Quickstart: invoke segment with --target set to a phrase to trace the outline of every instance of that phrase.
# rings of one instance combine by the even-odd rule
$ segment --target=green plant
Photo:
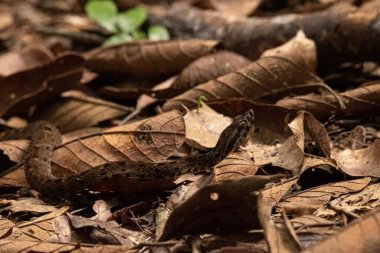
[[[141,30],[141,26],[147,20],[147,13],[145,9],[141,7],[135,7],[119,13],[116,5],[113,0],[88,0],[85,6],[85,11],[88,16],[100,25],[113,34],[112,36],[103,43],[103,46],[113,45],[132,40],[146,39],[153,40],[166,40],[170,38],[168,30],[164,27],[159,25],[153,25],[148,28],[147,33]]]

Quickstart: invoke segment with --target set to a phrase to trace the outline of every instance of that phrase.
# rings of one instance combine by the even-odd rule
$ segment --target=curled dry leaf
[[[371,179],[370,177],[365,178],[328,184],[316,187],[303,191],[297,193],[291,196],[286,198],[277,205],[280,210],[284,210],[288,213],[299,214],[310,214],[330,201],[333,197],[337,197],[343,194],[360,191],[368,185]]]
[[[265,184],[279,179],[283,176],[275,175],[273,176],[260,176],[248,177],[234,181],[227,181],[220,183],[209,185],[202,188],[175,209],[168,219],[166,223],[162,234],[159,240],[165,240],[185,234],[212,233],[218,233],[229,232],[239,229],[250,229],[259,227],[256,212],[256,196],[249,193],[263,189]]]
[[[316,47],[314,41],[307,38],[302,30],[298,30],[297,35],[290,40],[282,45],[275,48],[269,49],[264,52],[261,56],[262,57],[274,56],[278,56],[289,59],[293,61],[306,69],[314,74],[316,72],[317,64],[317,56]]]
[[[362,149],[354,150],[349,149],[341,150],[334,150],[332,156],[335,160],[340,169],[349,175],[354,176],[367,176],[380,177],[380,166],[379,168],[380,160],[380,140],[377,139],[370,147]]]
[[[334,252],[348,253],[357,252],[380,252],[380,229],[379,224],[380,214],[380,210],[379,208],[365,216],[358,219],[339,231],[333,236],[327,238],[323,241],[302,252],[305,253],[311,253]]]
[[[226,51],[218,51],[218,52],[201,57],[191,63],[180,72],[175,79],[172,85],[171,84],[171,89],[178,90],[178,92],[186,90],[191,88],[196,85],[210,80],[229,73],[239,69],[247,65],[252,61],[242,56],[232,52]]]
[[[55,59],[51,51],[42,46],[35,45],[28,47],[24,48],[18,51],[12,51],[8,53],[2,54],[0,57],[0,76],[5,77],[19,72],[28,70],[36,68],[50,63]]]
[[[112,47],[97,49],[86,54],[86,66],[93,71],[106,74],[124,74],[129,76],[146,77],[151,77],[151,78],[175,74],[191,62],[196,59],[209,53],[217,46],[218,42],[213,40],[195,40],[147,41],[132,42]]]
[[[264,57],[236,71],[205,83],[198,85],[184,93],[169,100],[164,104],[163,109],[168,110],[175,108],[179,108],[183,104],[189,107],[195,105],[197,96],[203,96],[210,100],[222,98],[245,97],[252,100],[273,99],[281,97],[286,93],[299,91],[314,90],[325,86],[322,80],[318,77],[302,68],[288,59],[277,57]]]
[[[215,147],[221,133],[232,121],[232,119],[216,112],[209,107],[204,103],[199,111],[195,110],[188,111],[184,118],[186,126],[186,140],[190,142],[191,146],[196,145],[196,147],[205,148],[211,148]]]
[[[59,128],[62,133],[68,132],[97,125],[100,122],[116,118],[132,112],[131,108],[101,99],[89,96],[79,91],[68,91],[62,94],[63,100],[54,104],[46,110],[36,115],[36,118],[50,121],[52,123]]]
[[[317,118],[322,120],[328,118],[331,114],[336,114],[340,116],[349,115],[360,115],[364,113],[372,113],[377,114],[380,110],[380,82],[374,82],[361,86],[361,87],[338,94],[344,105],[344,107],[340,107],[336,98],[331,95],[314,95],[312,94],[281,99],[276,104],[283,107],[304,110],[312,113]]]
[[[80,56],[72,54],[65,54],[56,59],[49,64],[38,67],[13,74],[6,77],[0,77],[0,94],[9,94],[0,101],[0,116],[29,111],[30,106],[40,104],[45,101],[53,99],[58,96],[63,91],[76,88],[82,76],[82,72],[81,68],[83,64],[83,60]],[[28,80],[28,85],[25,85],[25,80]]]

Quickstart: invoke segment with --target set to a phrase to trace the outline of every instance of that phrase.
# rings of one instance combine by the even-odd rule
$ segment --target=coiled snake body
[[[17,130],[17,138],[31,138],[30,155],[26,158],[24,166],[25,170],[25,174],[30,186],[38,191],[42,194],[52,196],[67,196],[87,189],[92,186],[102,183],[105,179],[111,179],[116,176],[124,178],[132,179],[173,178],[182,174],[191,173],[210,173],[212,167],[222,160],[231,152],[239,147],[242,142],[247,136],[253,124],[254,118],[253,110],[248,110],[247,112],[234,118],[232,123],[223,131],[215,147],[207,153],[180,159],[170,162],[154,163],[132,162],[120,161],[107,163],[88,170],[82,173],[62,178],[55,177],[51,172],[52,151],[61,143],[61,135],[58,129],[50,123],[45,121],[38,121],[21,130]],[[14,133],[0,138],[5,139],[9,139],[11,135],[14,139]]]

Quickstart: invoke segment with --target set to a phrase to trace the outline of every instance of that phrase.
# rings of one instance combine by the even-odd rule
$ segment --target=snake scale
[[[184,174],[191,173],[211,173],[213,166],[217,164],[227,156],[231,152],[239,147],[242,142],[247,136],[254,122],[254,114],[253,110],[249,110],[243,114],[236,116],[231,123],[221,134],[215,147],[206,153],[179,159],[168,162],[152,163],[121,161],[107,163],[93,168],[79,174],[61,178],[55,177],[51,172],[51,163],[53,150],[61,144],[61,135],[58,129],[53,125],[46,121],[37,121],[20,130],[15,130],[11,133],[0,136],[1,139],[27,138],[31,140],[29,154],[24,163],[25,173],[28,182],[32,188],[47,196],[68,196],[81,191],[89,189],[89,187],[99,184],[116,176],[124,178],[141,180],[148,179],[171,178]]]

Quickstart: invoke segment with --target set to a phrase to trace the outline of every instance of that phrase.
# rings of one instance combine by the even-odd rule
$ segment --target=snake
[[[52,174],[51,169],[52,156],[54,149],[61,144],[61,133],[55,126],[47,121],[36,121],[21,129],[17,129],[10,133],[3,134],[0,139],[20,139],[30,139],[29,155],[25,158],[24,165],[25,176],[30,186],[41,194],[52,197],[59,196],[69,196],[89,189],[93,186],[100,184],[106,180],[111,180],[115,177],[121,177],[127,179],[145,180],[150,179],[170,179],[185,174],[192,173],[196,174],[201,173],[209,174],[212,173],[212,168],[233,151],[239,148],[243,141],[246,140],[254,122],[254,111],[251,109],[244,113],[233,118],[232,123],[223,130],[214,148],[205,153],[185,157],[173,160],[155,163],[126,161],[116,161],[103,164],[92,168],[81,173],[63,177],[57,177]]]

